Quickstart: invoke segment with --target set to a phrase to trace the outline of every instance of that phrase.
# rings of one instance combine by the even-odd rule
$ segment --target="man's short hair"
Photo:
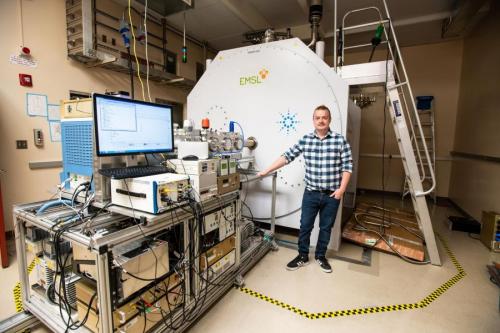
[[[321,106],[316,107],[313,113],[313,118],[314,116],[315,111],[319,110],[323,110],[328,112],[330,121],[331,119],[331,113],[329,109],[329,108],[324,105],[319,105]]]

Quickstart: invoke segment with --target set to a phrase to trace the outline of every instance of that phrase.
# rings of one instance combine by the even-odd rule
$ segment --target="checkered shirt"
[[[317,136],[315,132],[304,135],[299,142],[287,150],[283,155],[289,164],[291,162],[302,153],[304,158],[306,171],[305,176],[306,188],[310,190],[329,190],[334,191],[340,187],[343,172],[352,172],[353,167],[351,150],[349,144],[341,134],[334,133],[329,130],[326,136],[322,140]]]

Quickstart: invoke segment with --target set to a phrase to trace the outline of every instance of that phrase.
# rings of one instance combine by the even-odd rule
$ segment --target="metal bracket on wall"
[[[31,161],[33,162],[29,162],[29,167],[31,170],[38,169],[43,169],[58,168],[62,167],[62,161]]]
[[[451,151],[450,153],[453,158],[458,159],[460,158],[464,159],[475,160],[487,162],[500,163],[500,157],[488,155],[475,154],[471,153],[456,151]]]
[[[95,62],[92,62],[86,63],[86,67],[89,68],[95,67],[110,63],[117,61],[117,57],[101,52],[96,52],[97,54],[97,58]]]

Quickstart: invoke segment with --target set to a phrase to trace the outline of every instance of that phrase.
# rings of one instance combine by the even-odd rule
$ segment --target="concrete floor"
[[[447,226],[447,215],[458,215],[453,208],[431,206],[431,214],[435,229],[446,241],[449,247],[466,272],[466,276],[425,308],[311,320],[283,308],[247,294],[234,288],[215,305],[189,331],[194,333],[225,332],[364,332],[368,331],[379,332],[500,332],[499,288],[490,282],[485,266],[493,257],[480,241],[471,238],[466,233],[450,231]],[[285,270],[286,263],[296,255],[296,251],[285,247],[280,247],[279,251],[270,253],[245,276],[245,287],[308,312],[325,312],[355,309],[376,306],[385,306],[418,302],[456,274],[456,269],[440,243],[440,251],[443,267],[428,265],[423,266],[411,265],[394,256],[374,251],[372,255],[372,265],[368,267],[330,258],[333,269],[333,274],[324,274],[313,260],[308,266],[292,272]],[[14,259],[10,267],[0,271],[0,280],[3,286],[0,290],[0,320],[15,312],[12,294],[12,289],[18,279],[16,263]],[[356,259],[360,258],[362,248],[349,244],[343,244],[338,255]],[[47,328],[41,327],[34,331],[47,332]],[[392,205],[399,205],[399,201],[392,198]]]

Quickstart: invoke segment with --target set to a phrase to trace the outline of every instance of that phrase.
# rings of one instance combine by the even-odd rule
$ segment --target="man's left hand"
[[[341,189],[338,189],[334,191],[330,196],[330,197],[334,197],[335,199],[340,200],[342,197],[345,191]]]

